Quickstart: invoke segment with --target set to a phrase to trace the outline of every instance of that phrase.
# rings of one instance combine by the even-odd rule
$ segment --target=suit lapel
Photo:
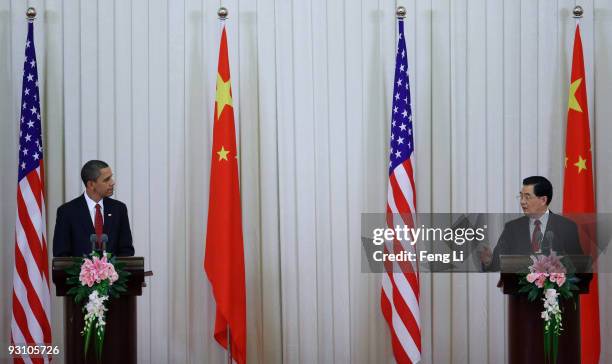
[[[114,206],[111,201],[107,198],[105,198],[104,201],[104,223],[103,230],[106,235],[110,237],[110,232],[113,225],[115,221],[116,216],[116,212],[115,211]]]
[[[81,196],[80,207],[81,211],[79,212],[78,216],[81,220],[81,226],[87,227],[87,229],[90,234],[95,233],[95,231],[92,219],[84,194]]]
[[[523,247],[520,251],[527,251],[532,252],[531,241],[530,227],[529,224],[530,220],[528,216],[524,216],[523,221],[521,224],[521,229],[520,236],[525,238],[519,240],[523,242]]]
[[[555,219],[555,215],[550,211],[549,210],[549,214],[546,229],[544,233],[545,234],[547,233],[545,232],[553,231],[554,223]]]

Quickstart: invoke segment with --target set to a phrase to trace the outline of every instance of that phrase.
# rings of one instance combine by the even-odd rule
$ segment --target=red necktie
[[[95,206],[96,210],[95,217],[95,233],[97,237],[97,241],[98,249],[101,240],[101,236],[103,232],[103,220],[101,212],[101,208],[100,204],[96,204]]]
[[[539,239],[538,239],[541,234],[541,227],[540,229],[541,222],[540,220],[536,220],[534,221],[535,227],[532,236],[531,243],[533,252],[538,252],[540,249],[540,243]]]

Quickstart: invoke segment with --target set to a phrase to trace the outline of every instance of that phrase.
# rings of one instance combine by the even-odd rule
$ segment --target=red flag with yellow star
[[[584,61],[579,25],[577,24],[575,34],[570,88],[569,93],[567,127],[563,203],[563,210],[564,214],[581,213],[595,213],[596,209],[595,202],[590,134]],[[580,295],[581,349],[581,364],[595,364],[599,363],[600,343],[598,284],[597,274],[595,273],[589,287],[589,294]],[[597,254],[590,248],[594,245],[590,243],[595,236],[595,226],[582,226],[584,235],[580,235],[584,254]]]
[[[228,329],[230,330],[232,358],[239,364],[246,363],[246,298],[243,235],[241,216],[241,204],[237,157],[236,140],[226,31],[223,27],[220,45],[214,118],[207,234],[204,267],[211,285],[216,304],[216,316],[214,332],[214,339],[227,350]]]

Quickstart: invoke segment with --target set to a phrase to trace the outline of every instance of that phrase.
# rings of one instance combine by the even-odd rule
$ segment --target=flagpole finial
[[[219,17],[219,19],[224,20],[226,20],[228,16],[228,12],[227,8],[224,7],[220,7],[217,13]]]
[[[37,13],[35,8],[33,7],[29,7],[26,11],[26,16],[28,20],[30,22],[35,20],[36,16]]]
[[[582,7],[578,5],[574,7],[573,12],[573,17],[576,18],[582,18],[584,12]]]
[[[404,19],[406,16],[406,12],[407,14],[406,8],[403,6],[398,6],[396,9],[396,15],[398,19]]]

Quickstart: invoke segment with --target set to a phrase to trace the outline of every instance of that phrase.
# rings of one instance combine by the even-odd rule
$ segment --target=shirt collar
[[[546,225],[550,214],[550,210],[547,208],[546,212],[541,216],[536,220],[538,220],[540,221],[542,226],[544,226]],[[530,224],[532,225],[534,224],[536,219],[532,217],[530,217]]]
[[[90,211],[95,209],[96,202],[91,199],[85,191],[84,196],[87,203],[88,208]],[[101,206],[101,210],[105,209],[104,208],[104,199],[102,199],[97,203]]]

